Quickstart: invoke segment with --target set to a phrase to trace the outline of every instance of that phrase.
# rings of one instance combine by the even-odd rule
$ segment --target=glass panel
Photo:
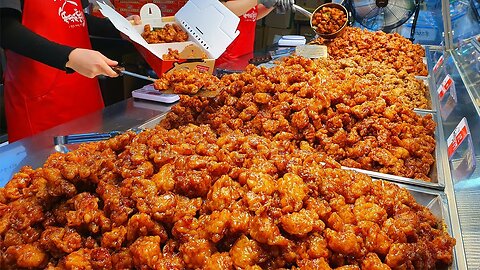
[[[425,45],[443,45],[443,34],[444,30],[442,14],[441,9],[441,0],[426,0],[421,2],[415,32],[413,36],[414,40],[414,43]],[[415,13],[406,23],[397,29],[400,34],[405,37],[410,38],[415,16]]]
[[[462,40],[469,38],[480,33],[480,0],[455,0],[450,2],[450,10],[451,22],[453,33],[453,42],[457,43]]]

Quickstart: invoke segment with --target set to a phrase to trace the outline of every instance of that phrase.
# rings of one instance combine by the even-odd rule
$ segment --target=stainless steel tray
[[[440,190],[444,190],[445,186],[445,179],[444,175],[450,171],[445,169],[445,163],[448,169],[448,160],[446,160],[446,148],[445,144],[441,145],[444,140],[442,122],[438,120],[439,115],[430,112],[420,111],[416,112],[421,115],[432,114],[433,118],[436,123],[435,138],[436,142],[435,153],[434,152],[435,161],[429,174],[429,176],[432,180],[432,182],[428,182],[421,180],[388,174],[367,170],[356,168],[342,166],[343,169],[352,170],[367,174],[373,178],[383,179],[389,181],[406,184],[425,187]],[[167,114],[169,112],[165,112],[151,119],[138,127],[139,129],[152,128],[156,126]]]
[[[137,127],[140,129],[151,129],[155,127],[161,120],[165,118],[169,111],[166,112],[162,113],[152,118],[146,122]]]
[[[398,186],[405,188],[409,191],[418,203],[428,208],[432,213],[439,221],[443,221],[447,231],[451,237],[455,237],[452,228],[451,216],[450,215],[447,196],[444,192],[421,187],[402,184],[398,184]],[[465,256],[460,239],[457,239],[457,243],[454,248],[453,255],[454,253],[454,259],[452,265],[449,267],[438,268],[438,270],[445,270],[447,269],[458,270],[462,269],[458,265],[457,261],[459,256],[462,256],[462,260],[459,261],[465,261]],[[380,180],[379,178],[371,177],[375,180]]]
[[[428,176],[431,178],[431,182],[405,177],[368,170],[348,167],[341,167],[348,170],[352,170],[364,173],[374,178],[382,179],[393,182],[419,186],[441,190],[445,190],[445,175],[450,173],[448,161],[447,159],[446,144],[443,133],[442,121],[439,119],[440,115],[436,113],[421,111],[415,111],[419,114],[423,116],[427,114],[432,114],[433,118],[436,123],[435,136],[436,143],[434,155],[435,161]]]
[[[435,91],[434,87],[430,87],[431,83],[430,85],[429,77],[417,76],[416,77],[417,80],[421,80],[427,87],[428,90],[427,95],[428,95],[427,98],[429,102],[430,109],[428,109],[414,108],[415,111],[424,112],[434,112],[438,111],[435,109],[437,108],[436,103],[433,99],[434,96],[435,98],[436,92],[435,94],[436,90]]]

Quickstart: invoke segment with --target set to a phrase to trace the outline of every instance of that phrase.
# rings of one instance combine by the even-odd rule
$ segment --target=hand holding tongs
[[[122,74],[127,75],[141,79],[147,80],[153,82],[154,82],[158,79],[156,79],[142,75],[135,73],[127,71],[126,71],[124,67],[120,66],[115,66],[110,68],[114,69],[113,70],[119,74]]]

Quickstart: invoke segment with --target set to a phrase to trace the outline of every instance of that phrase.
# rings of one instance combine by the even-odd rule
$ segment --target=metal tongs
[[[109,132],[105,132],[101,133],[97,132],[87,133],[74,134],[66,135],[54,136],[53,140],[54,142],[56,152],[66,153],[70,151],[66,145],[71,144],[78,144],[83,143],[100,141],[109,139],[121,134],[125,132],[117,131],[111,131]],[[141,128],[132,128],[127,131],[132,131],[138,134],[140,132],[144,130]]]
[[[111,67],[114,71],[120,75],[127,75],[141,79],[147,80],[153,82],[154,82],[158,79],[156,79],[142,75],[135,73],[127,71],[126,71],[124,67],[120,66],[113,66],[115,67]]]
[[[197,91],[199,92],[188,94],[190,93],[177,93],[172,90],[174,89],[160,90],[159,91],[160,93],[167,94],[186,95],[191,96],[210,97],[214,97],[218,95],[220,91],[220,89],[216,90],[206,90],[202,88]],[[141,79],[147,80],[153,82],[157,81],[157,79],[156,79],[142,75],[128,71],[126,71],[124,67],[120,66],[116,66],[111,68],[119,74],[127,75]]]

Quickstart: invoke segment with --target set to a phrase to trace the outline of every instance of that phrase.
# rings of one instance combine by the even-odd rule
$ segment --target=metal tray
[[[164,112],[152,118],[146,122],[137,127],[140,129],[151,129],[155,127],[161,120],[165,118],[169,111],[166,112]]]
[[[397,185],[408,190],[412,195],[418,203],[428,208],[432,213],[439,221],[443,221],[446,230],[450,236],[457,238],[462,236],[455,236],[452,229],[452,224],[449,209],[447,196],[444,192],[421,187],[402,184]],[[454,257],[452,265],[448,267],[439,268],[436,270],[445,270],[449,269],[454,270],[459,270],[464,268],[459,267],[459,261],[465,261],[465,254],[462,247],[462,242],[458,239],[453,251]],[[383,179],[372,177],[375,180],[381,180]],[[462,258],[461,260],[457,259],[460,255]]]
[[[429,102],[430,109],[428,109],[414,108],[415,111],[426,112],[436,112],[436,108],[437,108],[436,104],[432,98],[433,97],[435,96],[435,89],[432,88],[434,87],[430,87],[429,77],[419,76],[415,76],[417,80],[421,80],[427,87],[428,91],[427,92],[427,99]]]
[[[373,178],[383,179],[387,181],[425,187],[440,190],[445,190],[445,175],[450,174],[448,160],[447,161],[446,142],[443,133],[442,121],[439,118],[439,114],[430,112],[420,111],[415,111],[419,114],[423,116],[427,114],[432,114],[433,118],[436,123],[436,127],[434,135],[436,142],[435,150],[434,154],[435,162],[432,166],[429,175],[431,182],[405,177],[368,170],[356,168],[342,166],[342,168],[367,174]]]
[[[406,184],[425,187],[440,190],[444,190],[445,186],[445,175],[451,171],[445,169],[449,167],[448,163],[445,143],[444,140],[442,122],[438,120],[439,115],[435,113],[420,111],[416,112],[421,115],[432,114],[433,118],[436,123],[435,137],[436,143],[434,157],[435,161],[428,176],[432,179],[432,182],[428,182],[421,180],[388,174],[356,168],[342,166],[343,169],[357,171],[368,175],[373,178],[383,179],[389,181]],[[139,129],[153,128],[166,116],[168,112],[165,112],[151,119],[138,127]]]

